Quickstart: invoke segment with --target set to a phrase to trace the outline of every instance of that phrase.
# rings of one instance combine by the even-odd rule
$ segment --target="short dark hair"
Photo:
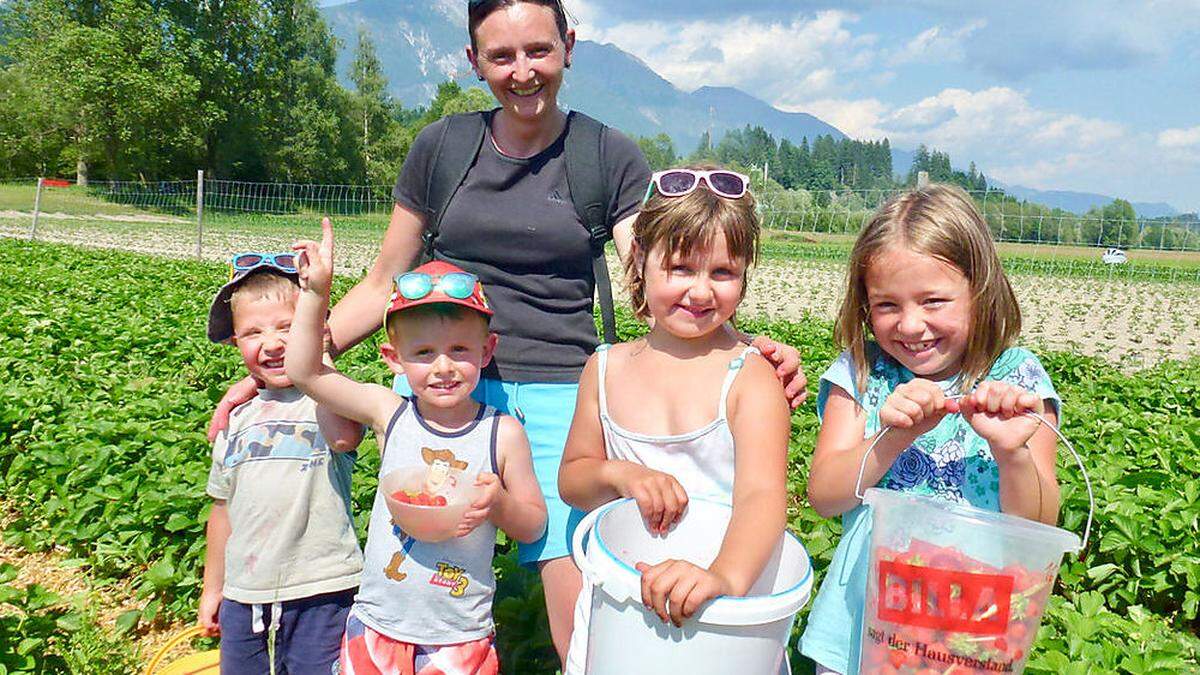
[[[547,7],[554,12],[556,25],[561,38],[565,43],[567,38],[568,24],[566,12],[562,0],[469,0],[468,5],[468,28],[472,50],[477,49],[476,38],[476,32],[479,24],[497,9],[512,6],[522,2]]]

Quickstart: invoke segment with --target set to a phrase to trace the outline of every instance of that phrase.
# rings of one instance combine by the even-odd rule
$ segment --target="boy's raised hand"
[[[901,434],[914,439],[936,427],[948,412],[953,412],[952,402],[947,400],[940,386],[932,381],[918,378],[898,386],[887,398],[879,413],[881,425],[892,427]]]
[[[301,289],[325,296],[330,294],[333,272],[333,235],[331,222],[328,217],[324,217],[321,222],[322,238],[319,243],[309,240],[302,240],[295,243],[292,249],[299,252],[297,268]]]
[[[999,462],[1005,461],[1009,455],[1022,449],[1037,430],[1041,422],[1035,418],[1026,416],[1026,411],[1043,415],[1045,407],[1043,399],[1038,395],[1011,384],[997,381],[984,381],[973,391],[958,402],[961,414],[978,434],[988,442],[995,458]]]
[[[499,497],[502,487],[499,475],[489,472],[482,472],[476,477],[475,485],[483,488],[480,494],[468,508],[456,532],[456,536],[461,537],[467,535],[489,518],[493,506]]]
[[[723,578],[707,569],[682,560],[668,560],[653,566],[643,562],[636,563],[636,568],[641,574],[642,601],[645,607],[653,611],[665,622],[669,620],[676,626],[681,626],[684,620],[691,617],[706,600],[728,593],[728,584]]]

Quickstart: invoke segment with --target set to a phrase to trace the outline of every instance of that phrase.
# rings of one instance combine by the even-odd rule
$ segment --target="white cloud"
[[[982,19],[970,21],[956,29],[951,30],[941,25],[936,25],[920,33],[900,49],[891,54],[888,60],[893,65],[901,65],[919,61],[945,61],[958,62],[963,60],[965,52],[963,43],[972,35],[987,25],[987,21]]]
[[[1160,147],[1167,148],[1183,148],[1193,146],[1200,145],[1200,125],[1185,129],[1167,129],[1159,133],[1157,139],[1157,143]]]
[[[661,75],[682,89],[689,90],[705,85],[734,86],[781,105],[787,105],[789,100],[837,93],[844,73],[869,69],[877,59],[873,35],[854,35],[847,26],[857,20],[852,14],[831,9],[812,16],[779,21],[742,16],[726,21],[699,20],[687,21],[637,21],[602,27],[590,26],[588,39],[613,42],[642,59]]]
[[[826,98],[806,102],[802,105],[792,107],[780,106],[781,109],[791,112],[807,112],[831,124],[851,137],[862,139],[882,139],[887,133],[877,126],[879,121],[888,110],[888,106],[877,99],[872,98],[855,100],[840,98]]]

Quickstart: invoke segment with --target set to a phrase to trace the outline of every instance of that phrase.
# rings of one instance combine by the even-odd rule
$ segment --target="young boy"
[[[209,310],[208,335],[212,341],[235,344],[259,388],[257,396],[231,413],[229,427],[217,436],[206,492],[215,500],[208,523],[204,583],[198,619],[210,635],[221,634],[221,669],[223,673],[269,673],[269,643],[274,642],[275,673],[328,675],[337,660],[345,621],[362,570],[362,558],[351,516],[349,483],[357,446],[362,436],[362,427],[327,412],[293,386],[284,371],[284,358],[299,290],[294,253],[264,254],[250,253],[233,257],[233,278],[219,290]]]
[[[498,527],[518,541],[531,542],[542,536],[547,512],[534,472],[528,443],[520,422],[470,398],[483,368],[491,359],[498,337],[489,330],[490,309],[477,278],[446,262],[432,262],[397,278],[397,287],[384,314],[388,340],[379,349],[390,370],[406,377],[415,396],[407,399],[383,386],[355,382],[320,361],[322,332],[329,301],[333,240],[330,222],[324,219],[322,242],[298,242],[301,286],[286,363],[287,373],[299,388],[333,412],[374,428],[381,449],[380,478],[401,467],[425,467],[427,489],[437,491],[451,482],[473,481],[480,493],[463,516],[455,538],[437,543],[416,541],[391,521],[383,493],[377,491],[369,527],[362,583],[347,623],[341,658],[342,673],[467,673],[483,675],[498,673],[491,608],[495,581],[491,564]]]

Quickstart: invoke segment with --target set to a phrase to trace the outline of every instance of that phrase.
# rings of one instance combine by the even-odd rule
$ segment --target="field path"
[[[37,584],[63,598],[65,605],[80,600],[95,608],[99,626],[109,632],[116,635],[116,620],[123,612],[141,608],[144,602],[137,599],[131,589],[125,585],[111,586],[101,589],[94,586],[91,578],[82,568],[66,563],[67,556],[64,551],[56,549],[44,552],[32,552],[9,544],[0,537],[0,564],[8,563],[20,570],[12,584],[18,587]],[[144,667],[150,656],[156,652],[176,633],[190,625],[185,622],[165,625],[140,626],[131,637],[140,667]],[[16,515],[8,505],[0,500],[0,532],[4,532]]]

